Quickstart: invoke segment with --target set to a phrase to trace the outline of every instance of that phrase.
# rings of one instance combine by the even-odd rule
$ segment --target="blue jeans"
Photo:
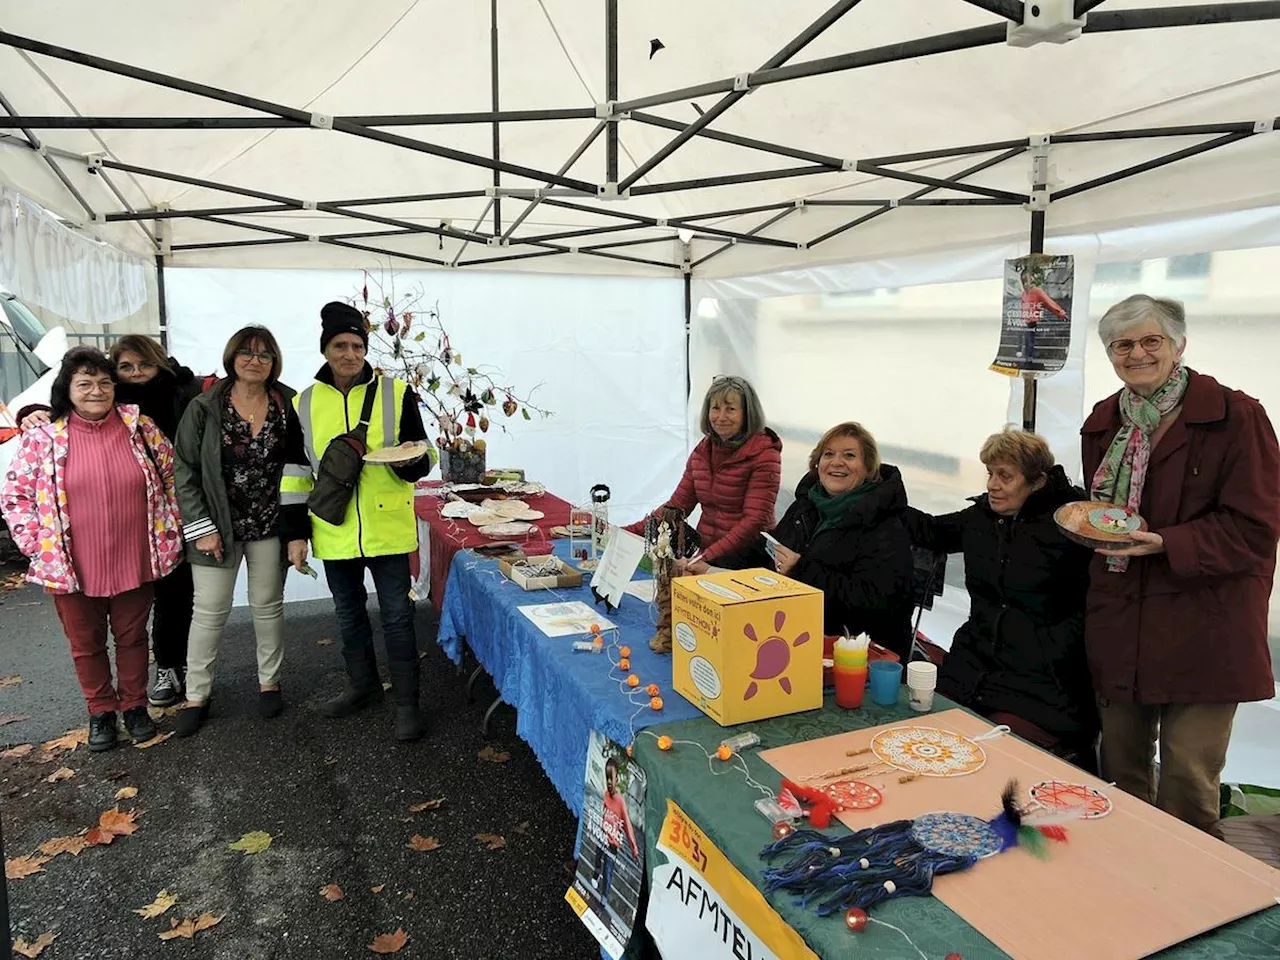
[[[372,573],[379,606],[388,662],[416,662],[418,655],[414,622],[414,605],[409,596],[411,580],[408,554],[323,561],[327,583],[333,596],[343,647],[347,651],[363,650],[373,644],[373,633],[367,610],[368,595],[364,584],[366,568]]]

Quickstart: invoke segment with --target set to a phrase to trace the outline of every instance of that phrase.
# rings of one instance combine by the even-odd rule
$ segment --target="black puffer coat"
[[[808,490],[818,482],[817,471],[810,471],[796,488],[796,498],[773,534],[780,543],[802,556],[789,576],[824,591],[824,630],[829,635],[849,632],[854,635],[864,632],[877,643],[898,654],[905,664],[909,656],[911,644],[911,590],[913,563],[908,535],[898,515],[908,504],[900,472],[893,466],[881,465],[881,481],[874,492],[858,501],[838,525],[815,534],[820,523],[817,507],[808,499]]]
[[[189,368],[180,365],[172,358],[168,358],[173,367],[173,373],[161,368],[151,380],[141,385],[117,381],[115,395],[116,403],[128,403],[137,405],[142,413],[152,419],[171,442],[176,441],[178,425],[190,401],[201,393],[201,383]]]
[[[938,692],[982,713],[1009,712],[1066,741],[1086,741],[1097,731],[1097,718],[1084,647],[1084,608],[1091,552],[1065,539],[1052,520],[1053,511],[1063,503],[1087,498],[1084,492],[1071,484],[1061,467],[1054,467],[1044,488],[1031,494],[1016,517],[1001,517],[990,508],[985,494],[974,499],[974,505],[955,514],[933,517],[911,508],[902,515],[915,543],[946,553],[964,553],[965,581],[971,602],[970,617],[957,631],[939,674]]]

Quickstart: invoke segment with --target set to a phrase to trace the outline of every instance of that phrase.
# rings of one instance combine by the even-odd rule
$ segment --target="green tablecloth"
[[[654,850],[669,798],[679,804],[744,876],[758,884],[765,864],[757,854],[772,838],[770,825],[752,806],[761,794],[746,783],[738,767],[714,776],[704,755],[690,747],[659,751],[654,737],[642,735],[635,740],[634,754],[647,773],[646,818],[647,868],[650,874],[660,855]],[[757,751],[920,716],[907,708],[904,701],[895,707],[866,706],[853,712],[837,708],[829,696],[823,709],[735,727],[728,731],[706,717],[652,727],[647,732],[696,742],[712,752],[727,734],[750,730],[760,735],[762,745],[743,754],[752,776],[767,786],[778,787],[780,775],[756,755]],[[992,960],[1008,956],[944,904],[931,896],[894,899],[874,908],[873,916],[904,930],[930,960],[940,960],[954,951],[967,960]],[[874,923],[863,933],[852,934],[845,928],[842,916],[823,918],[799,906],[788,892],[776,892],[767,898],[782,919],[800,933],[813,951],[825,959],[855,955],[866,958],[919,960],[919,955],[899,933]],[[1204,960],[1226,956],[1241,960],[1274,960],[1280,956],[1280,906],[1243,919],[1158,954],[1160,960]],[[936,697],[935,711],[957,706]]]

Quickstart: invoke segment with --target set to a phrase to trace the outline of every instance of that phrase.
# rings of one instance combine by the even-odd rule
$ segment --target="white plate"
[[[362,459],[369,464],[394,465],[408,463],[420,459],[427,454],[430,449],[430,443],[423,441],[408,447],[397,446],[382,448],[367,452]]]
[[[530,532],[533,528],[529,523],[509,521],[485,525],[480,528],[480,533],[487,537],[501,538],[522,536]]]
[[[441,509],[440,514],[443,517],[453,519],[463,519],[481,511],[482,508],[475,504],[462,500],[453,500],[448,503]]]

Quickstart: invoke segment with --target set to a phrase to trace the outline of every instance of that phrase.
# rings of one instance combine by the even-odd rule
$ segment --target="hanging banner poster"
[[[574,879],[565,898],[608,955],[616,960],[622,956],[634,927],[644,874],[644,801],[646,781],[643,770],[628,757],[625,749],[592,729],[588,749],[584,795],[578,841],[579,854]]]
[[[798,933],[782,920],[757,889],[730,862],[673,800],[667,799],[668,810],[655,849],[666,857],[666,863],[654,867],[645,925],[664,957],[696,957],[702,960],[818,960]]]
[[[1067,255],[1048,255],[1038,254],[1005,261],[1002,325],[997,355],[989,369],[1011,376],[1026,375],[1036,377],[1047,376],[1062,369],[1069,353],[1074,275],[1074,257]]]

